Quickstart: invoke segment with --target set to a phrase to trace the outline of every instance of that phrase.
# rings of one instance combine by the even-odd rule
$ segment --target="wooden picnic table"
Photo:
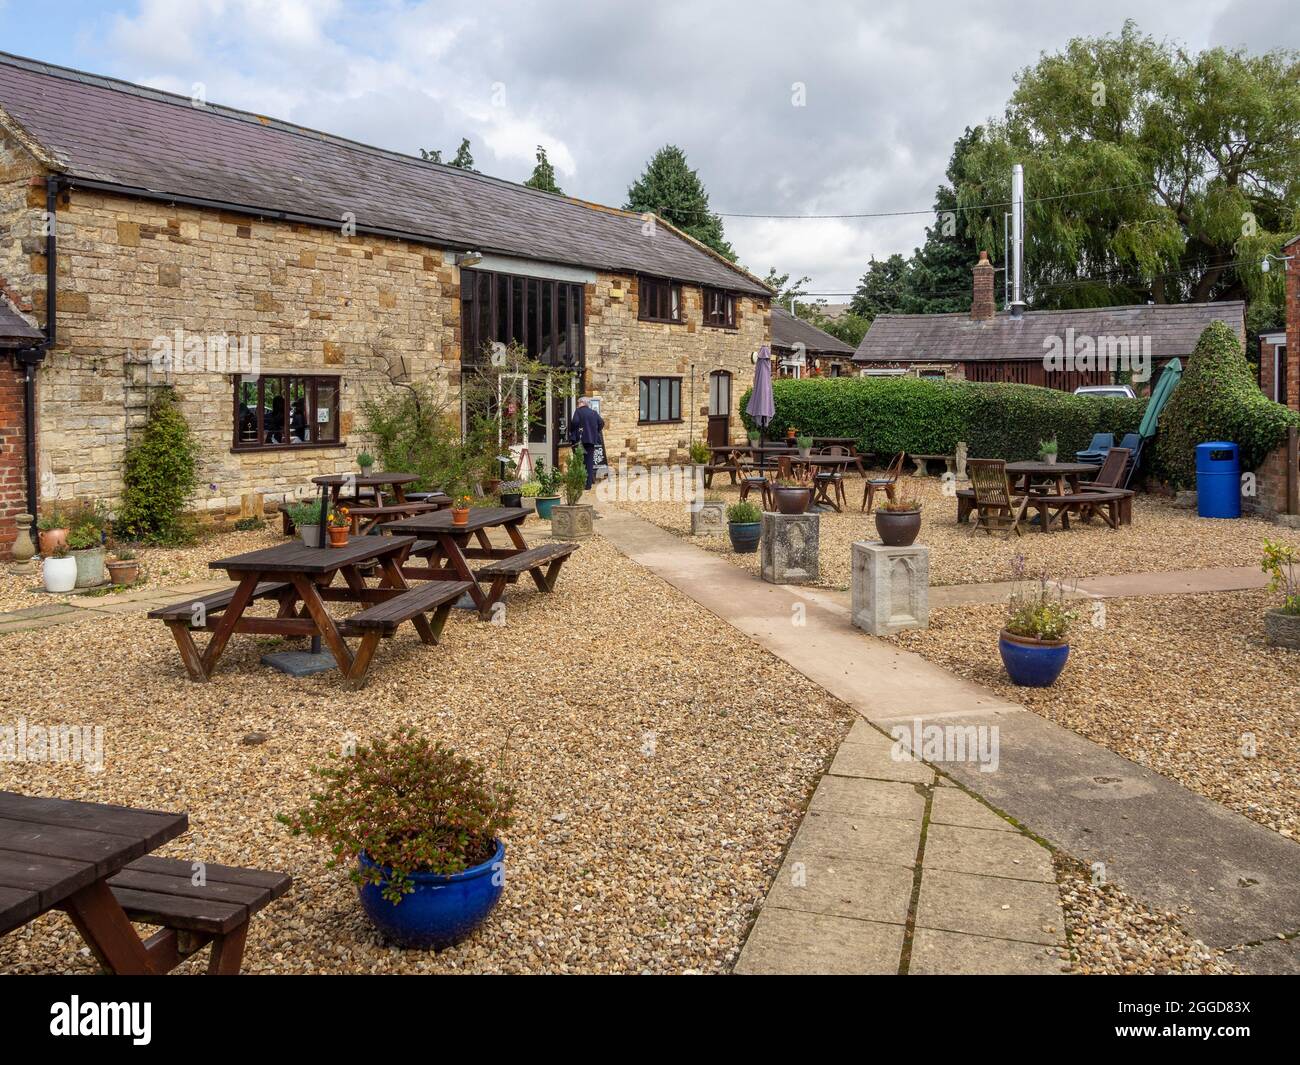
[[[312,484],[329,489],[329,505],[333,507],[337,506],[343,489],[370,489],[375,496],[379,505],[383,505],[384,496],[390,494],[399,503],[405,502],[405,487],[419,480],[418,474],[397,472],[382,472],[378,473],[354,473],[322,475],[312,478]],[[391,493],[385,490],[391,488]]]
[[[519,528],[531,511],[521,507],[471,507],[466,524],[456,525],[451,510],[416,515],[382,525],[383,530],[406,540],[419,536],[420,541],[405,548],[400,570],[403,576],[421,580],[470,582],[467,590],[482,618],[487,619],[503,593],[506,583],[511,583],[524,571],[529,572],[540,591],[551,592],[561,564],[578,546],[574,544],[556,543],[530,549]],[[510,541],[511,547],[493,546],[488,534],[488,529],[503,529]],[[424,556],[426,565],[414,565],[406,561],[406,555]],[[488,564],[475,571],[470,560],[487,560]],[[491,584],[486,592],[478,583],[484,579]]]
[[[1012,483],[1012,489],[1027,495],[1036,488],[1041,489],[1048,486],[1042,482],[1054,483],[1057,495],[1065,495],[1065,483],[1070,483],[1071,494],[1078,494],[1080,479],[1084,474],[1095,475],[1097,467],[1086,463],[1050,463],[1042,461],[1007,462],[1006,472]]]
[[[209,942],[213,944],[208,973],[238,973],[250,915],[286,891],[292,880],[283,874],[146,856],[188,829],[187,814],[0,792],[0,936],[55,908],[66,912],[101,964],[112,972],[125,975],[165,974]],[[131,921],[164,926],[144,941]],[[206,875],[197,884],[192,873],[202,864]]]

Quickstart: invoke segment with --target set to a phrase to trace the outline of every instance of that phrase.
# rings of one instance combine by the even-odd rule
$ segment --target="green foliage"
[[[1254,469],[1283,440],[1288,426],[1300,425],[1300,415],[1268,399],[1257,386],[1233,330],[1217,321],[1203,332],[1178,385],[1161,414],[1155,450],[1156,472],[1174,487],[1188,487],[1195,483],[1195,445],[1220,440],[1237,443],[1243,469]]]
[[[1120,434],[1137,430],[1146,401],[1079,396],[1052,389],[1021,385],[934,381],[908,377],[783,379],[772,383],[776,413],[774,424],[796,424],[810,436],[854,438],[860,450],[891,456],[901,451],[924,454],[953,454],[959,440],[967,443],[969,457],[1031,460],[1037,457],[1040,441],[1055,435],[1064,455],[1086,448],[1095,432]],[[748,393],[739,402],[743,413]]]
[[[191,534],[185,519],[185,511],[198,486],[198,467],[200,448],[170,388],[154,392],[143,433],[126,451],[123,470],[124,490],[116,524],[118,530],[131,538],[154,543],[174,544],[186,541]]]
[[[1065,588],[1060,582],[1049,581],[1044,574],[1035,580],[1017,582],[1009,598],[1008,615],[1005,627],[1008,632],[1019,637],[1050,641],[1067,639],[1070,625],[1078,616],[1076,611],[1067,608]]]
[[[454,157],[446,165],[476,173],[473,157],[470,150],[470,142],[468,138],[463,138]],[[443,162],[441,149],[427,150],[420,148],[420,155],[424,160],[440,164]]]
[[[728,506],[726,511],[728,522],[735,524],[750,524],[759,522],[761,518],[761,513],[758,507],[747,499]]]
[[[323,839],[332,848],[331,868],[364,852],[377,865],[349,871],[354,882],[380,884],[385,879],[380,867],[392,869],[382,895],[395,904],[413,890],[412,873],[456,874],[492,858],[497,837],[510,825],[514,798],[511,787],[491,784],[479,764],[408,730],[361,747],[335,767],[314,770],[327,782],[323,792],[311,795],[311,805],[276,818],[293,833]]]
[[[1300,551],[1290,545],[1265,539],[1261,569],[1271,577],[1268,587],[1269,592],[1281,591],[1283,595],[1283,604],[1281,610],[1286,613],[1300,615],[1300,578],[1296,571],[1296,565],[1300,563]]]
[[[368,472],[375,462],[374,456],[368,452],[363,451],[358,454],[357,459],[358,466],[365,472]]]
[[[103,546],[103,532],[91,522],[81,522],[71,527],[67,537],[67,545],[70,550],[86,550]]]
[[[243,532],[260,530],[264,528],[266,523],[263,519],[256,516],[249,516],[236,520],[233,524],[233,528],[237,531]]]
[[[689,167],[684,151],[674,145],[667,145],[658,151],[648,163],[642,175],[630,186],[625,209],[639,213],[652,212],[734,263],[737,255],[724,237],[722,219],[710,210],[708,195],[696,171]]]
[[[696,465],[704,465],[708,463],[711,457],[708,445],[703,440],[693,440],[689,446],[689,457],[691,462]]]
[[[530,479],[521,485],[520,492],[523,497],[534,498],[542,494],[540,482],[534,479]]]
[[[585,450],[581,443],[576,443],[573,448],[567,460],[562,478],[562,484],[567,506],[577,506],[586,488]]]
[[[1059,455],[1058,443],[1055,437],[1045,440],[1041,440],[1039,443],[1038,457],[1042,458],[1049,455]]]
[[[556,181],[555,168],[548,160],[546,150],[543,146],[538,145],[536,152],[536,165],[530,177],[522,183],[526,186],[557,195],[563,195],[563,191]]]
[[[538,486],[536,495],[543,498],[557,497],[560,493],[562,478],[561,470],[552,465],[545,465],[540,462],[534,466],[532,479]]]
[[[320,498],[307,501],[289,503],[285,508],[290,520],[296,528],[321,524],[322,506]]]

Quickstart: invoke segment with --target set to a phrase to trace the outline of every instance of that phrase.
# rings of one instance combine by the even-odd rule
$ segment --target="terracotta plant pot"
[[[58,549],[66,547],[69,528],[58,528],[39,531],[39,539],[41,555],[47,557],[52,556]]]
[[[779,485],[774,488],[773,493],[776,506],[779,513],[787,515],[795,515],[805,513],[811,501],[812,495],[812,489],[803,487],[788,487]]]
[[[461,526],[467,525],[470,511],[470,508],[458,508],[452,507],[452,521],[454,525]]]
[[[132,585],[138,580],[140,571],[139,562],[135,560],[115,560],[107,563],[107,567],[110,581],[115,585]]]
[[[901,511],[877,510],[874,515],[877,531],[883,544],[887,546],[898,547],[910,546],[915,542],[921,527],[921,513],[919,509]]]
[[[350,531],[348,527],[344,526],[328,526],[329,547],[342,547],[347,545]]]

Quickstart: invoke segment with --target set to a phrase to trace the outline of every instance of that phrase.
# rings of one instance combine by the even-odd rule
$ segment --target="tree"
[[[675,145],[667,145],[659,150],[647,164],[642,174],[629,188],[625,209],[641,213],[652,212],[715,251],[730,261],[736,262],[736,254],[724,237],[722,219],[710,210],[708,195],[696,171],[689,168],[684,151]]]
[[[123,492],[115,526],[118,535],[163,544],[183,543],[192,535],[185,522],[185,510],[198,486],[200,446],[179,406],[173,389],[165,387],[152,394],[143,434],[127,449],[123,463]]]
[[[480,172],[473,167],[474,160],[470,148],[470,142],[468,138],[463,138],[453,159],[445,165],[476,173]],[[438,149],[428,150],[419,148],[421,159],[443,165],[442,152]]]
[[[1034,306],[1077,306],[1154,301],[1159,303],[1239,298],[1279,301],[1279,274],[1263,275],[1256,264],[1300,226],[1300,53],[1280,50],[1257,56],[1220,47],[1193,54],[1140,33],[1130,21],[1117,37],[1079,38],[1020,74],[1002,120],[989,125],[987,136],[972,146],[956,193],[959,206],[994,205],[967,215],[979,246],[991,247],[999,241],[1013,162],[1024,163],[1027,183],[1025,263]]]
[[[532,174],[523,184],[529,187],[558,195],[563,195],[563,191],[556,182],[554,165],[549,162],[545,148],[538,144],[536,154],[536,164]]]
[[[806,275],[791,283],[789,272],[778,275],[775,267],[771,267],[763,282],[776,292],[772,302],[790,312],[793,301],[796,314],[801,317],[806,316],[803,312],[810,304],[798,302],[807,294],[806,285],[811,282],[811,277]]]
[[[850,311],[870,321],[877,315],[883,313],[912,313],[912,296],[908,289],[908,280],[910,261],[896,252],[883,261],[872,258],[855,294],[850,303]]]

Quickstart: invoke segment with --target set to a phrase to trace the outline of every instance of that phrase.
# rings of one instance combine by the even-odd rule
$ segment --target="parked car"
[[[1089,395],[1104,398],[1136,398],[1133,389],[1127,385],[1106,385],[1102,386],[1080,386],[1073,391],[1075,395]]]

